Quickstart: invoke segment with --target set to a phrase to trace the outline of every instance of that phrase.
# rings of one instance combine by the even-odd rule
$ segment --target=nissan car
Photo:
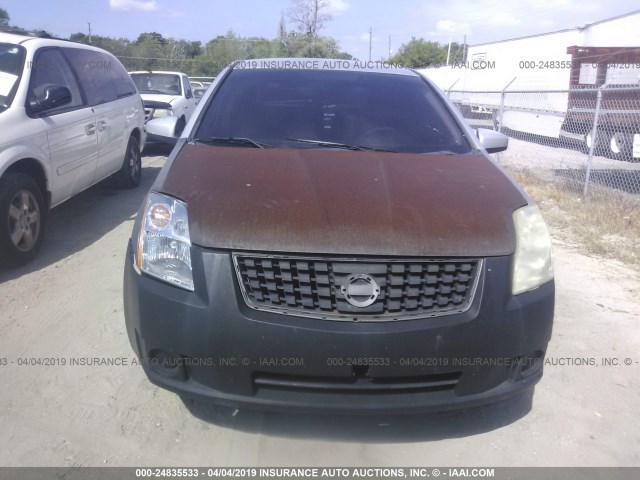
[[[471,129],[442,92],[415,71],[384,64],[364,65],[356,61],[317,59],[266,59],[235,62],[221,73],[203,97],[140,208],[128,246],[124,275],[124,304],[128,338],[150,381],[185,397],[205,398],[217,405],[248,409],[358,414],[407,413],[467,408],[530,393],[542,376],[545,352],[551,336],[554,310],[554,285],[550,235],[538,207],[489,155],[507,149],[508,138],[489,129]],[[177,117],[164,117],[147,123],[148,133],[169,138],[176,135]]]

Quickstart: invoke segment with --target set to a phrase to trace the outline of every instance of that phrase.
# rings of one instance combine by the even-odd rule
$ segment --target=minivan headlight
[[[152,276],[190,291],[194,291],[190,250],[191,245],[188,222],[187,206],[184,202],[162,194],[151,192],[148,197],[138,236],[137,252],[135,261],[138,270]]]
[[[534,205],[529,205],[516,210],[513,214],[516,236],[516,248],[514,259],[512,281],[512,294],[516,295],[536,288],[553,279],[553,268],[550,233],[538,207]]]

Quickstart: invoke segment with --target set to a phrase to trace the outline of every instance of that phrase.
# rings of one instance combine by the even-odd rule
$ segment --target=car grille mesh
[[[392,261],[354,261],[234,254],[234,261],[243,296],[248,305],[253,308],[289,314],[341,320],[394,320],[407,318],[436,316],[466,311],[473,299],[482,262],[478,259],[464,259]],[[355,276],[373,279],[379,288],[376,299],[368,306],[355,306],[346,299],[345,287]]]
[[[282,375],[258,372],[254,374],[253,384],[256,389],[269,389],[288,390],[296,392],[309,391],[320,393],[363,394],[402,394],[412,392],[429,392],[453,390],[458,383],[462,372],[440,373],[416,377],[360,377],[356,376],[346,377],[336,377],[332,378],[290,375]]]

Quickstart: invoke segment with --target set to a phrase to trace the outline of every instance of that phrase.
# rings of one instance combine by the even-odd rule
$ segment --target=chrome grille
[[[378,321],[437,316],[462,312],[469,308],[474,296],[482,263],[481,259],[466,259],[356,260],[248,255],[236,253],[233,258],[243,296],[247,304],[252,308],[286,314],[338,320]],[[346,298],[345,285],[355,277],[367,277],[378,287],[376,300],[365,306],[355,306]]]

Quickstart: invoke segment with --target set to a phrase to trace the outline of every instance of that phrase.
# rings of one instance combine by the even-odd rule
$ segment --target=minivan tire
[[[139,145],[137,140],[133,135],[129,139],[122,166],[118,174],[118,183],[121,188],[135,188],[141,183],[141,172],[142,168],[141,161],[141,155]]]
[[[24,265],[32,261],[36,256],[43,240],[47,213],[46,207],[41,189],[33,178],[23,173],[10,173],[4,175],[0,180],[0,266],[7,267],[16,267]]]

